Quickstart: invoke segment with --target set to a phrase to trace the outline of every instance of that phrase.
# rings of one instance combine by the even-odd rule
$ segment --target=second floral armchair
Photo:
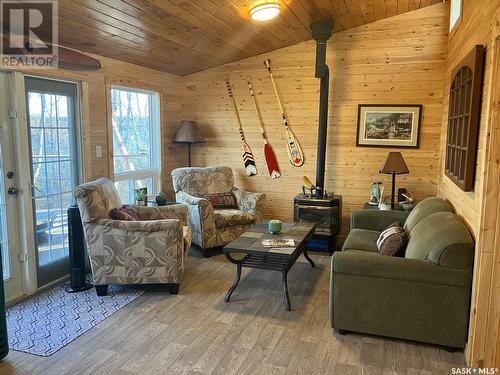
[[[202,248],[203,254],[207,255],[206,249],[222,246],[230,242],[245,232],[250,225],[262,220],[265,198],[265,194],[245,192],[234,187],[233,171],[228,167],[223,166],[219,167],[209,167],[199,168],[191,167],[172,170],[173,185],[177,202],[188,204],[188,221],[193,234],[193,242]],[[228,193],[232,192],[236,198],[237,208],[214,208],[206,196],[210,194]]]

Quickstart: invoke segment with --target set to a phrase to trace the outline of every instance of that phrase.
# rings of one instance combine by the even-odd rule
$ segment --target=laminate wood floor
[[[0,363],[0,375],[15,374],[106,374],[239,374],[364,374],[368,375],[403,374],[411,375],[450,374],[451,368],[465,365],[463,352],[450,353],[438,347],[357,334],[341,336],[332,331],[328,318],[328,300],[330,257],[312,254],[318,268],[312,269],[302,255],[290,271],[289,277],[292,311],[287,312],[284,308],[280,273],[267,271],[243,269],[242,279],[229,304],[223,302],[224,294],[232,283],[236,267],[227,261],[222,254],[206,259],[201,257],[196,249],[191,249],[187,261],[186,270],[179,296],[169,295],[167,291],[149,291],[50,357],[40,357],[13,351]]]

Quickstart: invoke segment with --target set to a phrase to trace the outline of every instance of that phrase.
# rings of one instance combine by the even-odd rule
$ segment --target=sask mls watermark
[[[0,49],[0,68],[13,69],[58,68],[58,39],[57,0],[0,0],[0,24],[1,28]]]
[[[492,375],[499,374],[499,369],[497,368],[487,368],[465,367],[457,367],[451,369],[451,374],[454,375]]]

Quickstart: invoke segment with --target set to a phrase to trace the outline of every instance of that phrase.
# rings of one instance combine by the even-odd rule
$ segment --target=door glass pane
[[[3,272],[3,280],[9,279],[11,275],[10,272],[10,266],[8,246],[7,221],[5,196],[3,175],[4,176],[1,148],[0,150],[0,249],[2,258]]]
[[[36,227],[36,240],[39,266],[42,267],[67,257],[68,251],[67,209],[73,202],[72,193],[76,184],[76,157],[74,136],[73,100],[71,96],[41,91],[28,91],[28,104],[30,137],[32,158],[32,173],[33,193]]]

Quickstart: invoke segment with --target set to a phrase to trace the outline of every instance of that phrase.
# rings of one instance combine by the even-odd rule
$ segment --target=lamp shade
[[[177,143],[201,143],[205,142],[201,134],[201,131],[197,125],[196,121],[190,121],[182,120],[179,126],[176,130],[172,138],[172,142]]]
[[[390,152],[385,162],[380,171],[382,173],[391,174],[395,173],[396,174],[406,174],[410,172],[407,166],[401,153],[399,152]]]

